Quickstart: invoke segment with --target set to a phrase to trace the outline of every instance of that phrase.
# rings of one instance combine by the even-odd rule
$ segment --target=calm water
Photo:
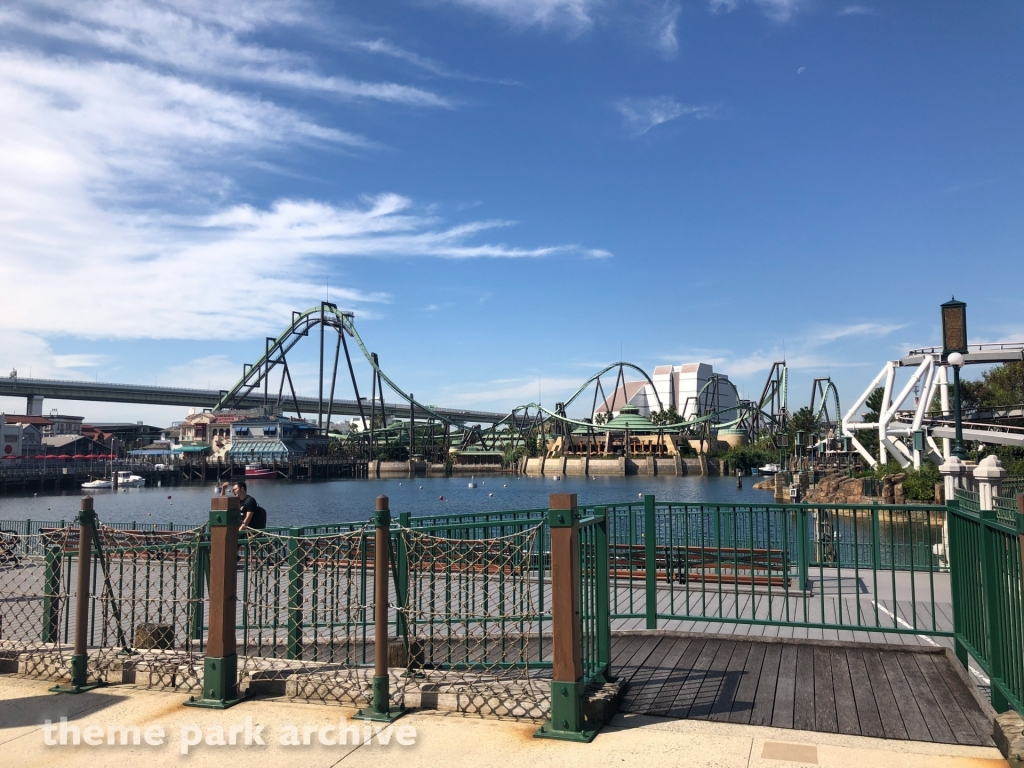
[[[389,495],[391,511],[424,515],[547,507],[549,494],[559,492],[577,493],[580,504],[633,501],[643,494],[655,494],[659,500],[725,502],[771,503],[771,493],[751,489],[757,478],[744,478],[744,490],[737,490],[734,477],[682,477],[568,478],[562,479],[503,476],[474,479],[478,488],[468,489],[469,477],[361,480],[297,483],[270,480],[249,482],[249,491],[268,512],[268,525],[305,525],[370,519],[378,494]],[[209,498],[217,492],[214,484],[172,487],[93,491],[96,511],[103,522],[166,522],[200,524],[208,520]],[[62,495],[0,496],[0,520],[72,520],[77,513],[80,494],[67,492]]]

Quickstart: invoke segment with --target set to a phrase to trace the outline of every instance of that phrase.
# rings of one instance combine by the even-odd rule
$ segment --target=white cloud
[[[585,255],[591,258],[598,259],[605,259],[612,258],[613,254],[609,251],[602,249],[591,249],[584,251]]]
[[[881,338],[908,326],[904,324],[868,323],[855,323],[846,325],[826,328],[813,332],[809,341],[814,344],[827,344],[842,339],[854,337],[868,337]]]
[[[714,112],[713,108],[706,106],[682,105],[669,96],[634,99],[624,99],[615,104],[615,108],[625,119],[630,130],[637,135],[645,134],[654,127],[686,115],[699,119],[703,119],[712,116]]]
[[[595,11],[605,4],[603,0],[449,0],[454,3],[501,18],[518,27],[562,28],[573,34],[580,34],[589,30],[594,24]]]
[[[849,5],[837,12],[836,16],[864,15],[873,14],[872,10],[866,6],[854,4],[855,5]]]
[[[806,0],[746,0],[748,4],[755,6],[765,15],[777,22],[787,22],[807,5]],[[709,8],[716,13],[728,13],[737,9],[742,0],[709,0]]]
[[[676,3],[665,3],[656,9],[652,17],[651,29],[654,47],[667,59],[674,58],[678,51],[677,27],[678,17],[682,8]]]
[[[403,61],[432,74],[442,77],[477,82],[505,85],[518,85],[518,81],[510,80],[500,80],[469,75],[449,68],[442,63],[403,48],[381,38],[376,40],[368,41],[356,41],[352,43],[352,47],[371,53],[387,56]]]
[[[69,3],[53,0],[15,0],[0,15],[0,28],[24,32],[82,46],[82,56],[130,57],[138,62],[205,79],[213,77],[239,82],[252,82],[284,88],[311,91],[346,99],[370,99],[416,106],[451,107],[449,99],[417,87],[387,82],[365,82],[338,75],[321,74],[308,55],[262,45],[246,39],[260,32],[275,31],[282,26],[304,26],[322,13],[307,3],[265,2],[254,5],[238,0],[203,4],[182,0],[176,2],[79,0]]]
[[[164,54],[133,60],[124,46],[158,38],[162,23],[173,30],[184,12],[197,23],[197,46],[213,57],[215,44],[204,44],[201,24],[215,24],[229,49],[233,35],[293,20],[281,3],[241,4],[226,2],[178,2],[173,13],[153,4],[87,2],[73,5],[92,38],[90,55],[61,55],[24,48],[0,48],[0,278],[0,286],[46,286],[47,306],[87,308],[80,322],[68,323],[68,311],[39,312],[37,290],[4,291],[0,328],[24,334],[39,349],[29,357],[56,371],[63,364],[43,349],[46,335],[67,334],[98,338],[241,338],[278,330],[292,309],[322,297],[322,279],[339,257],[533,258],[582,249],[574,245],[522,247],[481,239],[512,222],[492,220],[447,224],[401,195],[383,194],[349,203],[284,198],[262,206],[240,203],[233,171],[248,162],[287,166],[288,153],[301,148],[331,152],[372,150],[373,140],[319,122],[263,96],[211,81],[183,67],[166,69],[152,64]],[[334,285],[330,295],[368,317],[365,307],[390,301],[387,294]],[[275,54],[260,48],[232,54],[237,62],[248,55],[267,70]],[[139,36],[125,32],[127,21],[110,34],[98,34],[124,18],[134,19]],[[21,4],[0,11],[0,28],[29,6]],[[19,357],[6,340],[0,348],[0,366]],[[281,66],[277,72],[300,72]]]
[[[489,407],[498,409],[503,408],[509,409],[527,403],[537,403],[539,393],[546,406],[551,408],[556,401],[571,394],[585,381],[579,378],[551,377],[501,379],[467,384],[471,388],[456,390],[452,388],[443,396],[449,401],[469,404],[487,403]]]

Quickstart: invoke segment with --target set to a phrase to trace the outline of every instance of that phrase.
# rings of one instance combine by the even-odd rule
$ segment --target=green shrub
[[[736,446],[729,449],[722,457],[729,462],[730,467],[741,470],[745,473],[753,468],[757,468],[776,460],[775,454],[768,450],[754,446]]]

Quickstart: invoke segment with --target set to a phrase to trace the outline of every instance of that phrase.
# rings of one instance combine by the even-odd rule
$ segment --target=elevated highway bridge
[[[44,398],[53,399],[190,407],[201,409],[215,409],[223,400],[229,391],[92,382],[37,379],[13,377],[0,379],[0,396],[26,398],[30,405],[28,410],[41,414],[41,403]],[[491,424],[506,418],[507,414],[472,410],[436,407],[431,406],[430,411],[453,422]],[[284,402],[293,411],[296,405],[302,414],[317,414],[322,401],[314,397],[288,397]],[[258,390],[232,401],[232,407],[241,409],[260,408],[265,405],[262,391]],[[345,416],[360,416],[360,407],[355,399],[333,399],[333,414]],[[385,402],[383,408],[386,415],[409,418],[411,406],[406,402],[398,404]],[[430,418],[432,414],[418,406],[414,411],[417,419]],[[364,402],[363,409],[368,410],[369,406]]]

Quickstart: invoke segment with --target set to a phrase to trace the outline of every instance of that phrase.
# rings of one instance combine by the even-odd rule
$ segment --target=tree
[[[1024,403],[1024,362],[1011,362],[996,366],[982,374],[982,396],[981,405],[991,407],[1014,405]]]
[[[659,411],[652,412],[648,418],[654,425],[658,426],[662,425],[675,424],[683,420],[678,413],[674,405],[670,405],[667,409]]]
[[[864,422],[876,423],[880,420],[881,410],[884,398],[884,387],[878,387],[869,395],[865,402],[865,406],[868,410],[864,415]]]

